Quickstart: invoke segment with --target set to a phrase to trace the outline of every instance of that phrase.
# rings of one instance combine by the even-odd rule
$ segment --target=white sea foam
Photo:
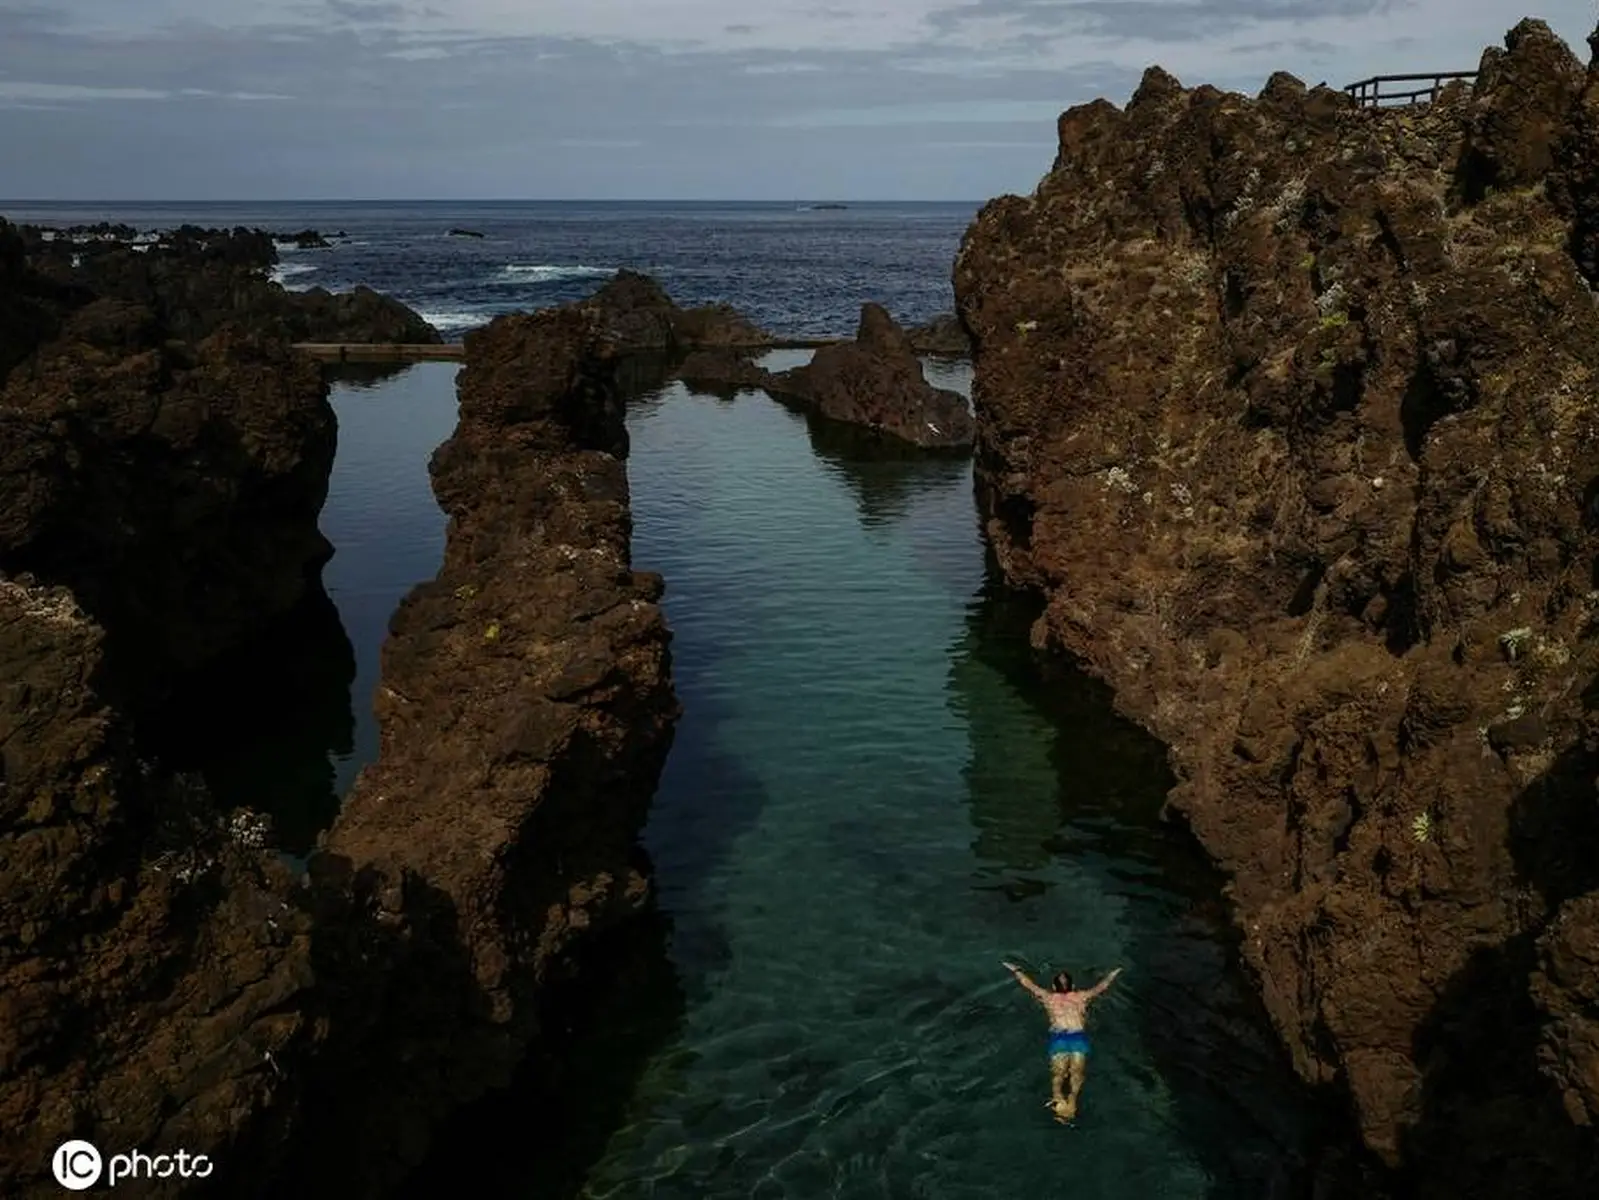
[[[279,262],[270,273],[270,278],[290,291],[305,290],[310,284],[293,284],[290,280],[302,275],[313,272],[317,269],[316,265],[311,263],[287,263]]]
[[[525,284],[530,283],[546,283],[588,278],[609,277],[616,272],[611,268],[577,265],[562,266],[545,264],[525,265],[512,264],[502,268],[498,278],[502,282]]]
[[[419,310],[418,315],[442,334],[456,333],[479,327],[488,323],[492,318],[492,314],[471,310],[439,310],[435,311]]]

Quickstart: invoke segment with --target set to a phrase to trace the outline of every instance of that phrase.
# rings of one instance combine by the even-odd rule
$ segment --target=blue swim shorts
[[[1086,1033],[1082,1031],[1063,1031],[1057,1030],[1051,1032],[1049,1040],[1049,1054],[1051,1058],[1060,1055],[1086,1055],[1089,1051],[1089,1043]]]

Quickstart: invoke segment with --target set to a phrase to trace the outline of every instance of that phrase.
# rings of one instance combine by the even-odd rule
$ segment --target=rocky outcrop
[[[771,373],[753,362],[747,355],[723,351],[702,351],[691,352],[677,366],[673,374],[693,391],[725,396],[730,396],[742,390],[764,388],[770,382]]]
[[[1124,112],[1102,99],[1061,116],[1057,162],[1032,196],[987,204],[964,240],[954,273],[960,312],[975,341],[978,483],[990,539],[1006,578],[1049,600],[1032,636],[1040,651],[1066,653],[1112,685],[1119,707],[1166,741],[1178,781],[1169,804],[1228,873],[1245,956],[1302,1077],[1346,1092],[1363,1140],[1420,1197],[1590,1196],[1599,1180],[1598,1093],[1599,899],[1599,738],[1589,700],[1599,668],[1593,564],[1599,551],[1599,314],[1593,298],[1592,197],[1599,192],[1599,83],[1540,22],[1527,21],[1484,57],[1481,75],[1419,110],[1359,111],[1345,95],[1276,74],[1257,99],[1182,85],[1152,68]]]
[[[907,331],[912,347],[921,354],[956,357],[965,357],[971,354],[971,341],[956,314],[944,313],[936,316],[929,321]]]
[[[631,571],[622,398],[610,349],[589,316],[570,310],[502,320],[469,338],[459,427],[432,462],[436,493],[452,517],[443,570],[403,602],[384,652],[381,758],[363,774],[302,878],[290,875],[249,813],[225,822],[200,787],[149,762],[132,711],[144,682],[125,669],[129,608],[110,605],[99,623],[62,587],[21,574],[0,583],[0,1054],[0,1193],[25,1197],[57,1195],[49,1155],[65,1136],[83,1136],[105,1148],[203,1152],[215,1163],[214,1195],[275,1196],[312,1178],[329,1195],[376,1196],[423,1155],[430,1125],[459,1104],[504,1081],[539,1029],[543,999],[576,969],[584,939],[637,912],[649,892],[635,842],[676,719],[658,577]],[[40,468],[40,485],[15,488],[0,511],[87,512],[98,475],[71,476],[71,488]],[[149,557],[183,558],[184,515],[205,505],[156,487],[144,512],[164,501],[172,537],[145,545]],[[151,388],[151,425],[197,404],[180,383],[176,400],[144,375],[149,355],[131,354],[120,369]],[[113,416],[134,402],[104,370],[100,406]],[[299,365],[243,359],[235,372],[295,378]],[[196,1181],[172,1176],[140,1194],[185,1195]],[[82,544],[81,559],[116,553],[115,534]],[[249,470],[233,449],[218,456],[213,474]],[[236,497],[238,542],[247,541],[249,504]],[[86,570],[81,562],[51,560],[40,569]],[[245,547],[222,542],[211,553],[239,556]],[[235,347],[219,337],[200,356]],[[162,433],[148,461],[163,463]]]
[[[502,1086],[537,1029],[539,995],[568,970],[574,945],[637,911],[648,887],[634,848],[678,712],[669,681],[668,635],[658,606],[661,579],[631,569],[624,399],[614,382],[614,361],[588,314],[568,310],[505,318],[467,336],[459,428],[431,463],[435,490],[452,523],[439,577],[410,594],[393,619],[377,706],[383,741],[379,761],[362,773],[325,845],[322,860],[390,881],[370,896],[372,918],[411,925],[405,957],[361,1009],[369,1025],[340,1041],[308,1123],[330,1151],[352,1143],[374,1148],[347,1184],[364,1195],[381,1160],[398,1170],[416,1162],[423,1147],[411,1131],[493,1086]]]
[[[15,366],[56,335],[65,316],[93,298],[84,289],[49,279],[35,270],[29,261],[27,244],[16,228],[0,220],[0,381]]]
[[[133,242],[106,237],[78,240],[68,236],[45,238],[43,229],[23,228],[28,259],[35,272],[55,286],[150,310],[172,337],[197,342],[231,325],[259,336],[290,341],[439,343],[443,337],[409,307],[363,286],[341,295],[318,288],[292,293],[266,276],[278,257],[272,234],[257,230],[206,230],[185,226],[150,242]]]
[[[625,268],[576,307],[595,314],[618,349],[623,352],[677,354],[699,349],[764,346],[773,339],[728,304],[715,304],[686,309],[679,307],[653,278]]]
[[[332,244],[326,235],[315,229],[306,229],[294,233],[274,235],[274,242],[279,245],[291,245],[298,249],[315,249],[330,248]],[[333,236],[343,237],[342,233]]]
[[[770,376],[765,386],[773,395],[832,420],[848,423],[923,449],[962,449],[972,444],[973,422],[964,396],[928,385],[915,349],[907,335],[880,305],[864,304],[855,341],[820,347],[808,365]]]
[[[0,888],[0,1192],[17,1198],[60,1195],[49,1168],[53,1149],[68,1136],[87,1136],[109,1155],[136,1147],[226,1156],[234,1134],[250,1115],[271,1110],[299,1041],[315,1035],[296,997],[310,977],[308,921],[293,903],[287,869],[259,848],[258,828],[247,820],[228,825],[192,781],[167,777],[142,760],[129,723],[117,713],[118,683],[104,632],[62,588],[0,578]],[[196,1181],[175,1179],[141,1194],[174,1194]]]
[[[285,293],[292,304],[274,326],[287,340],[338,343],[362,343],[436,344],[442,342],[442,335],[412,309],[395,299],[363,285],[358,285],[349,292],[334,293],[318,287],[295,293]]]
[[[251,1114],[271,1108],[295,1042],[310,1031],[293,998],[309,977],[307,923],[293,903],[288,871],[261,847],[266,826],[246,812],[225,818],[195,780],[175,776],[148,756],[138,728],[172,677],[250,637],[307,594],[327,547],[315,528],[333,454],[333,418],[320,376],[285,345],[224,331],[195,346],[175,340],[150,310],[52,282],[10,256],[14,296],[41,297],[46,319],[4,327],[12,369],[0,382],[0,1120],[4,1126],[0,1194],[53,1194],[48,1161],[56,1143],[75,1133],[126,1148],[145,1143],[221,1152]]]
[[[0,572],[25,572],[71,589],[76,601],[108,632],[124,666],[158,693],[160,677],[195,668],[301,600],[331,550],[316,527],[335,450],[335,421],[318,368],[281,343],[224,331],[195,344],[174,340],[150,310],[101,298],[62,319],[55,338],[35,351],[0,384]]]

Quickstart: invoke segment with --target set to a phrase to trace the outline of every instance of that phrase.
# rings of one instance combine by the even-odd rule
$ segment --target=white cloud
[[[0,79],[0,99],[10,100],[55,102],[118,100],[129,101],[170,99],[173,93],[169,91],[139,88],[94,87],[85,85],[50,83]]]

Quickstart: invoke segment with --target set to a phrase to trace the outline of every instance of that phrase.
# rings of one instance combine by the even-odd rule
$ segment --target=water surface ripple
[[[984,563],[967,463],[871,460],[836,429],[817,426],[752,392],[730,402],[690,395],[676,384],[635,406],[631,425],[636,564],[664,573],[683,719],[645,837],[671,927],[670,956],[685,998],[678,1027],[643,1065],[622,1121],[587,1177],[586,1197],[984,1197],[1029,1194],[1111,1197],[1262,1196],[1305,1125],[1256,1017],[1230,984],[1217,926],[1194,912],[1193,889],[1216,887],[1153,823],[1166,780],[1157,748],[1105,714],[1102,699],[1048,713],[1018,683],[1023,630],[984,589]],[[1049,1119],[1042,1015],[998,966],[1006,956],[1088,977],[1121,964],[1128,974],[1098,1007],[1083,1119],[1066,1131]],[[1260,1097],[1231,1103],[1241,1075]],[[1219,1060],[1230,1077],[1205,1078]]]

